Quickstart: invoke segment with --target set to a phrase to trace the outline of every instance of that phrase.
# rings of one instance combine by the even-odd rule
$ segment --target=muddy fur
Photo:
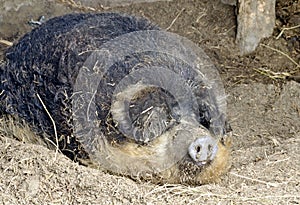
[[[198,74],[187,63],[163,53],[158,53],[149,52],[133,54],[121,62],[114,64],[106,74],[106,78],[101,80],[95,97],[99,127],[103,135],[97,137],[93,136],[86,136],[86,143],[93,142],[93,150],[86,150],[79,139],[74,136],[73,114],[72,105],[73,88],[80,69],[89,55],[89,50],[95,50],[104,43],[118,36],[131,32],[142,30],[160,30],[155,26],[146,20],[119,14],[107,13],[100,14],[72,14],[52,19],[23,37],[19,42],[7,50],[5,63],[0,66],[1,87],[0,108],[2,132],[7,133],[22,141],[43,144],[52,149],[58,149],[73,160],[119,174],[129,175],[133,178],[147,179],[157,183],[168,183],[201,184],[216,181],[229,169],[230,148],[228,140],[224,140],[227,133],[226,127],[223,123],[224,116],[219,107],[225,100],[224,96],[216,96],[203,81],[196,78]],[[182,119],[174,114],[173,109],[178,106],[170,94],[158,89],[145,92],[131,99],[131,116],[140,127],[137,132],[137,136],[127,136],[118,131],[119,125],[114,119],[125,125],[129,124],[128,118],[124,118],[126,110],[122,103],[130,93],[140,92],[143,85],[122,91],[117,97],[116,103],[112,103],[113,87],[107,85],[112,82],[118,82],[130,73],[132,69],[144,69],[139,65],[156,66],[164,66],[181,75],[196,97],[199,108],[193,110],[193,114]],[[210,136],[219,138],[218,149],[215,159],[202,166],[196,165],[188,155],[188,148],[191,142],[202,136]],[[55,120],[55,130],[49,115]],[[155,108],[147,110],[151,106]],[[53,134],[57,131],[57,137]]]

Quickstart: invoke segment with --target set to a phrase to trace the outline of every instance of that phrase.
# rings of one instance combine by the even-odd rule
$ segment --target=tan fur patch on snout
[[[221,176],[226,173],[229,169],[231,165],[230,155],[231,151],[231,139],[230,137],[226,137],[224,141],[224,144],[220,142],[218,142],[218,150],[217,154],[215,158],[208,167],[207,167],[200,173],[196,179],[197,184],[205,184],[219,181]]]

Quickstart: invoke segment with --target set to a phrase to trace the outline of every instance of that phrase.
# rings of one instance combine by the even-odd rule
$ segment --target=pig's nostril
[[[208,151],[211,152],[212,150],[212,145],[208,145]]]
[[[198,154],[201,150],[201,146],[196,146],[196,151]]]

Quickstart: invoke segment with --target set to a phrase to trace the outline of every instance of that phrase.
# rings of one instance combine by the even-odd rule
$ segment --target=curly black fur
[[[159,28],[144,19],[113,13],[102,13],[98,14],[71,14],[51,19],[22,38],[6,52],[6,64],[0,68],[1,81],[0,90],[4,91],[0,97],[0,113],[16,115],[26,120],[34,128],[37,133],[47,133],[52,141],[56,140],[53,134],[53,124],[37,96],[40,96],[55,122],[59,137],[59,148],[69,157],[73,159],[88,157],[81,145],[72,134],[73,130],[71,98],[75,81],[79,71],[89,54],[88,50],[95,50],[108,41],[118,36],[131,32],[142,30],[158,30]],[[109,129],[108,124],[114,125],[109,112],[112,90],[107,86],[107,82],[117,82],[130,72],[130,69],[140,63],[150,66],[160,65],[170,68],[177,72],[181,72],[187,82],[194,81],[195,72],[185,63],[172,58],[166,55],[151,53],[140,53],[127,56],[122,62],[118,62],[109,69],[115,72],[108,72],[105,80],[100,82],[96,99],[100,102],[97,106],[98,116],[101,121],[105,135],[118,142],[124,141],[124,137],[119,133]],[[206,104],[199,100],[200,109],[194,111],[199,122],[209,130],[211,119],[211,109],[218,109],[213,94]],[[166,102],[154,97],[147,97],[131,103],[139,104],[139,110],[131,109],[132,116],[137,123],[142,124],[140,113],[144,108],[145,102],[155,104],[160,103],[162,107],[172,107],[177,105],[172,99]],[[197,95],[199,99],[208,96],[206,89],[199,89]],[[180,116],[174,116],[171,109],[167,109],[167,113],[175,119]],[[165,98],[170,95],[165,93]]]

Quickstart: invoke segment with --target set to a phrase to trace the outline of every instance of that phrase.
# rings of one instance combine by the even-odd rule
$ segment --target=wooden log
[[[275,25],[275,0],[238,0],[238,14],[237,19],[238,25],[237,32],[236,41],[240,49],[241,55],[248,54],[254,51],[262,38],[268,37],[272,35],[273,29]]]

